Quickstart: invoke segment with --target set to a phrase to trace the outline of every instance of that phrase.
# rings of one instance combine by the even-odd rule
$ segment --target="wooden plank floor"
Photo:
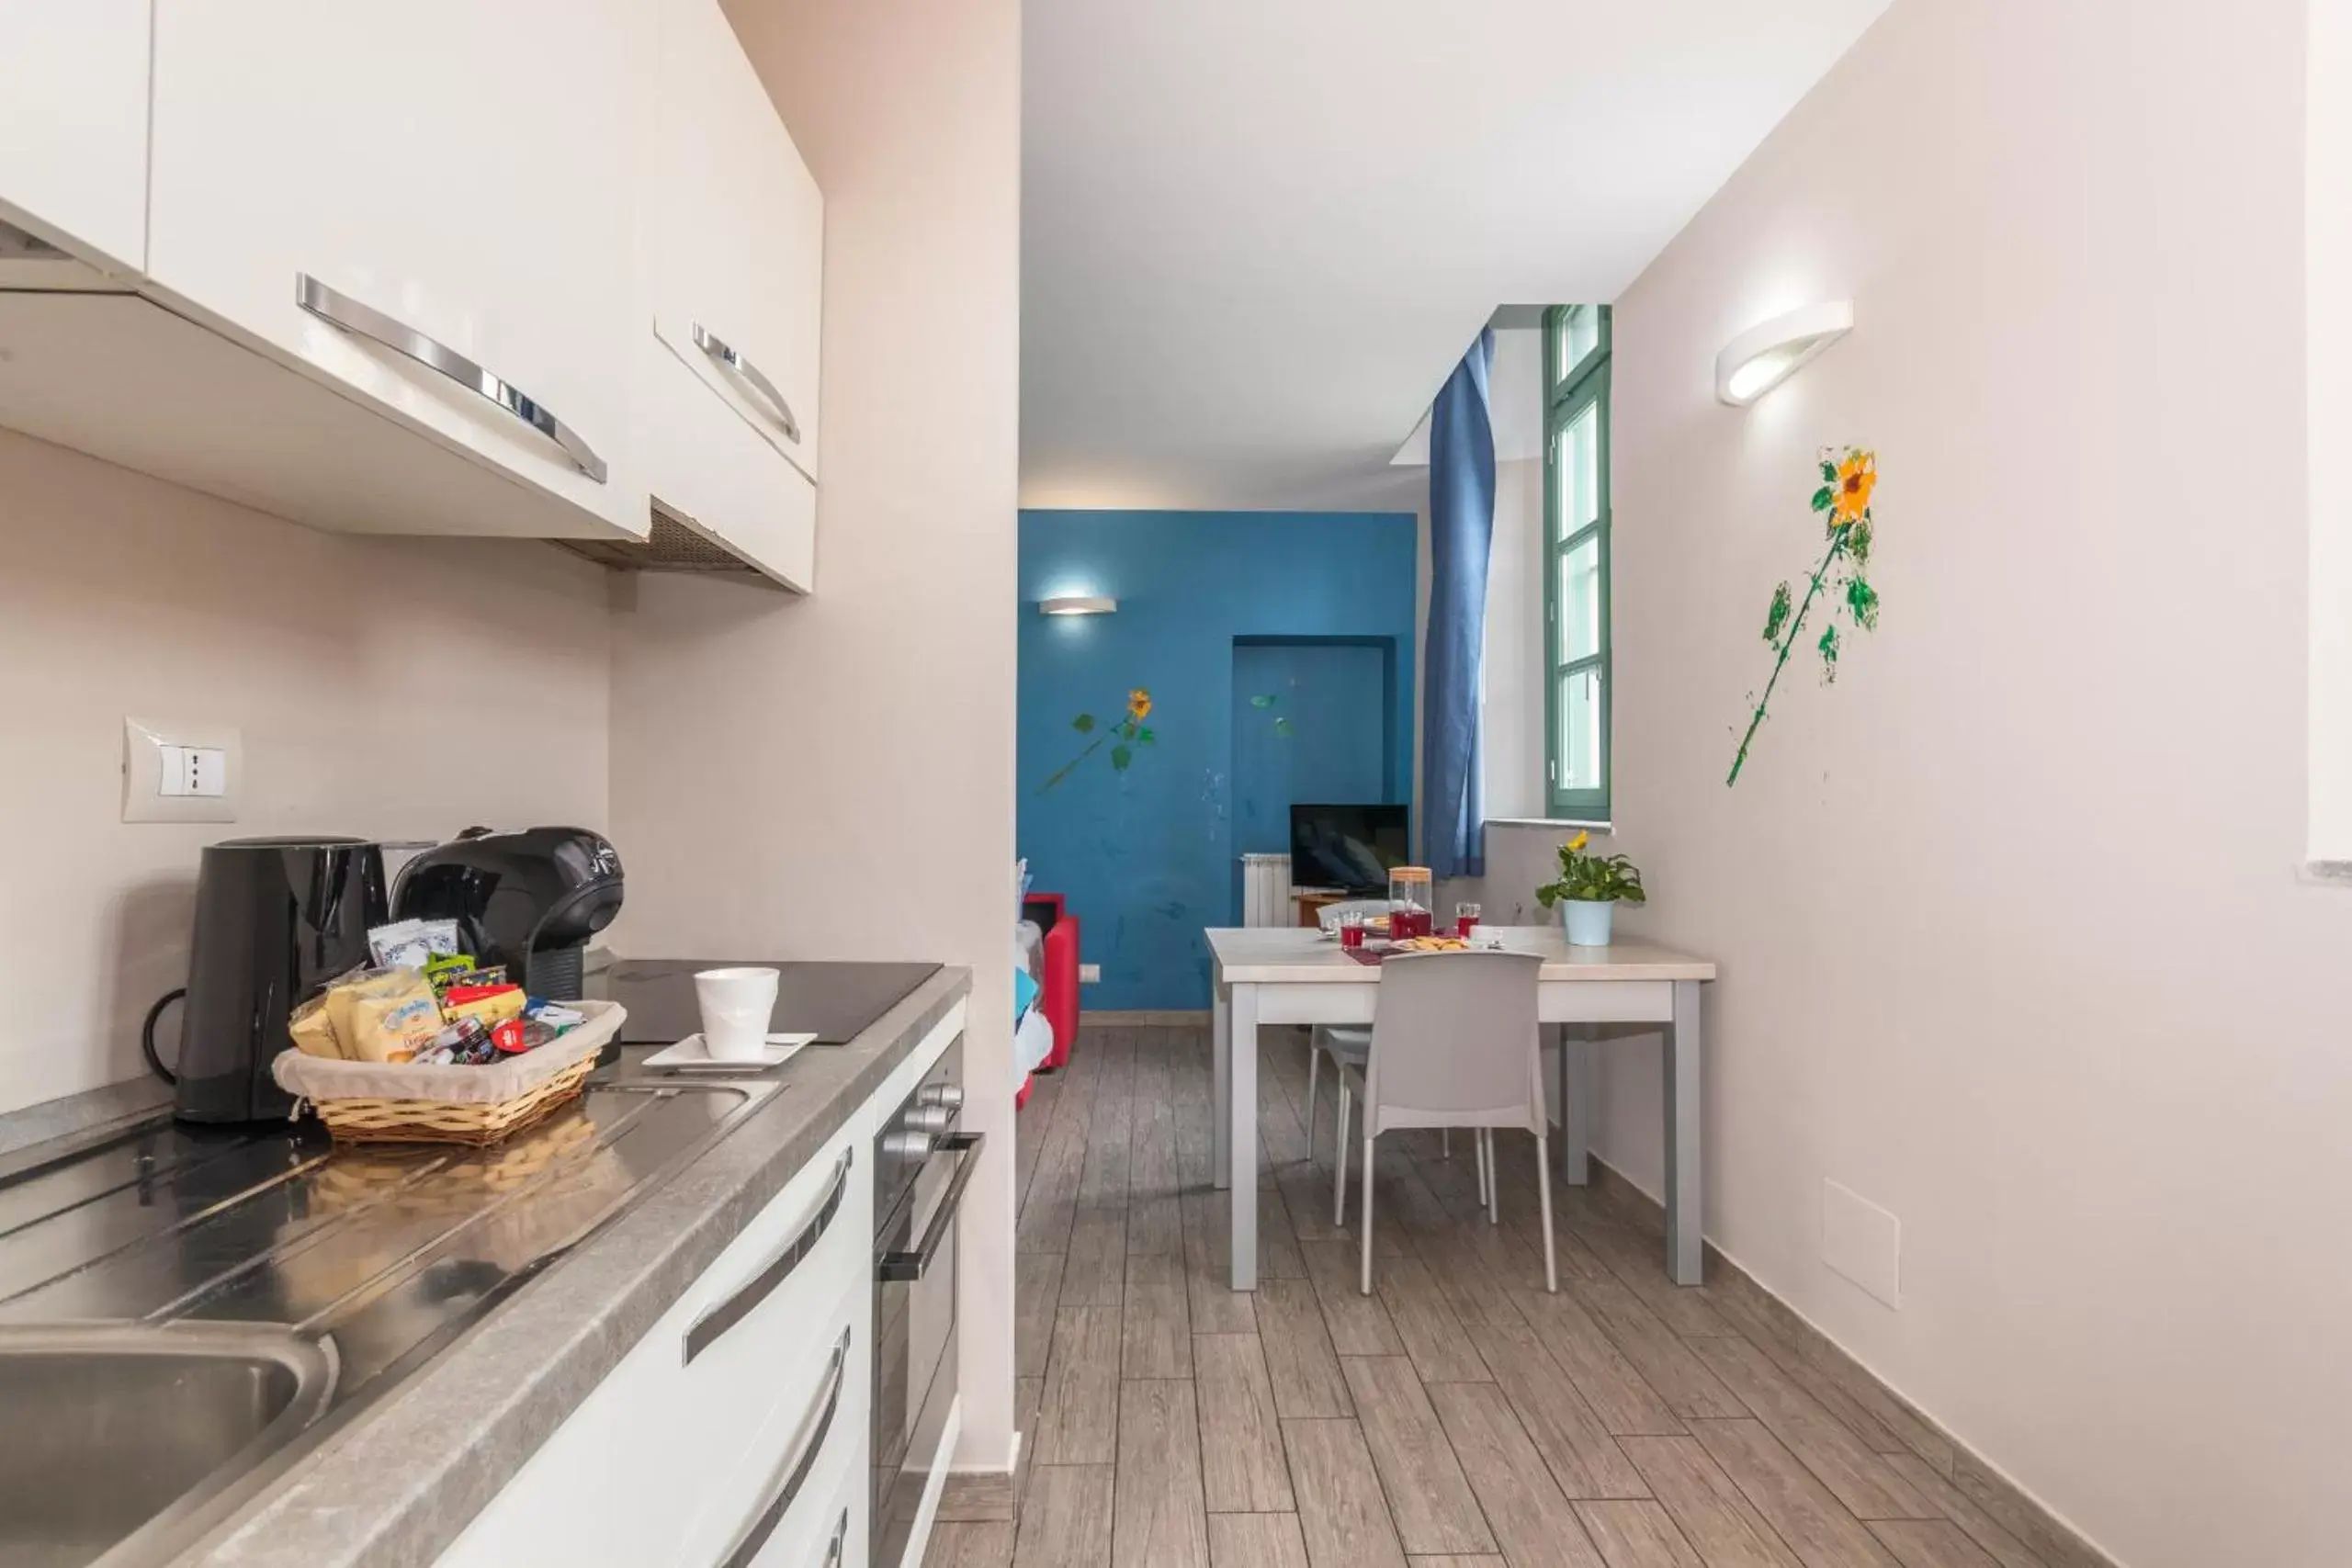
[[[1666,1280],[1655,1210],[1555,1186],[1561,1292],[1544,1293],[1532,1140],[1500,1134],[1502,1224],[1485,1220],[1466,1138],[1445,1158],[1433,1134],[1382,1138],[1375,1189],[1375,1295],[1356,1293],[1356,1217],[1332,1224],[1329,1073],[1307,1151],[1304,1031],[1267,1030],[1261,1061],[1260,1291],[1236,1295],[1224,1283],[1227,1203],[1211,1186],[1210,1048],[1204,1029],[1090,1028],[1064,1072],[1040,1080],[1018,1126],[1018,1366],[1025,1460],[1015,1483],[951,1486],[926,1562],[938,1568],[2096,1568],[2102,1561],[2008,1492],[1992,1495],[1982,1468],[1735,1270],[1715,1267],[1707,1287],[1682,1291]]]

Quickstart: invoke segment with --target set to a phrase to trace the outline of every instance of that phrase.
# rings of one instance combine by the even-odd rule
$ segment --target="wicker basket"
[[[273,1062],[273,1075],[281,1087],[316,1112],[337,1142],[347,1143],[426,1143],[481,1145],[494,1144],[545,1119],[581,1095],[604,1047],[616,1035],[627,1012],[616,1003],[585,1001],[573,1004],[589,1016],[559,1040],[510,1061],[479,1066],[427,1066],[356,1063],[286,1051]],[[386,1095],[387,1088],[414,1092]]]

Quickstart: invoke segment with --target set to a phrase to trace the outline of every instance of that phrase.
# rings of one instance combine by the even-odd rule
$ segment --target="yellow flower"
[[[1849,525],[1859,521],[1869,509],[1876,480],[1874,452],[1850,448],[1846,457],[1838,466],[1832,503],[1832,525]]]
[[[1148,716],[1152,707],[1152,700],[1147,689],[1136,688],[1129,693],[1127,709],[1129,719],[1138,722]]]
[[[1589,841],[1589,832],[1581,831],[1566,846],[1569,852],[1580,852],[1585,850]]]

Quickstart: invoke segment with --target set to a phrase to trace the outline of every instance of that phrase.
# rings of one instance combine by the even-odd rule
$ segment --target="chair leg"
[[[1441,1129],[1441,1159],[1450,1160],[1451,1156],[1450,1145],[1450,1129]]]
[[[1477,1179],[1478,1201],[1482,1210],[1487,1206],[1489,1173],[1487,1163],[1485,1145],[1479,1134],[1473,1130],[1473,1150]]]
[[[1536,1156],[1538,1164],[1547,1292],[1557,1293],[1557,1272],[1553,1209],[1552,1180],[1548,1159],[1548,1134],[1539,1131],[1536,1135]]]
[[[1360,1280],[1360,1293],[1367,1296],[1372,1293],[1372,1272],[1374,1138],[1368,1134],[1363,1141],[1363,1164],[1361,1173],[1362,1199],[1362,1230]]]
[[[1306,1137],[1311,1160],[1317,1120],[1319,1066],[1323,1054],[1315,1033],[1310,1030],[1309,1043],[1310,1063],[1307,1111],[1306,1121]]]
[[[1481,1129],[1479,1133],[1485,1150],[1487,1179],[1488,1213],[1490,1225],[1499,1225],[1499,1214],[1498,1173],[1491,1129]]]
[[[1337,1228],[1344,1225],[1346,1202],[1348,1134],[1350,1116],[1350,1095],[1343,1077],[1338,1080],[1337,1129],[1335,1140],[1335,1191],[1333,1225]]]

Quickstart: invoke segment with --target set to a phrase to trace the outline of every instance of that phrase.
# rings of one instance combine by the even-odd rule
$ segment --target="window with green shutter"
[[[1611,813],[1610,412],[1611,311],[1607,306],[1570,305],[1551,308],[1544,320],[1544,595],[1546,627],[1546,807],[1551,818],[1607,821]]]

